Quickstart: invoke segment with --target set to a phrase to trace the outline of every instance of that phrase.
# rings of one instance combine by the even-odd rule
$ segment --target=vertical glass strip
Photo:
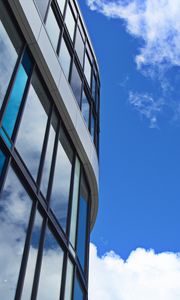
[[[0,295],[1,299],[6,300],[10,300],[14,299],[19,273],[24,247],[29,219],[30,214],[31,210],[32,202],[27,193],[24,189],[20,182],[11,168],[10,167],[7,177],[3,191],[0,197],[0,262]]]
[[[35,268],[38,250],[40,237],[41,230],[42,224],[42,218],[39,212],[37,211],[34,225],[31,242],[29,254],[28,261],[25,278],[24,281],[23,291],[22,293],[21,300],[30,300],[32,290],[32,286],[33,282]]]
[[[18,70],[18,73],[15,80],[14,84],[8,103],[4,116],[2,125],[9,137],[12,137],[13,132],[16,121],[21,103],[26,86],[29,74],[30,74],[31,68],[32,67],[30,58],[27,52],[25,52],[22,62]]]
[[[55,238],[52,234],[49,229],[48,229],[46,233],[46,237],[44,247],[42,264],[41,268],[40,279],[37,297],[36,299],[39,300],[56,300],[60,299],[61,282],[62,276],[63,259],[64,255],[63,251],[59,245]]]
[[[70,228],[70,241],[73,247],[75,248],[76,238],[77,219],[78,203],[79,188],[80,172],[80,162],[78,158],[76,157],[75,167],[74,176],[73,190],[72,203],[71,219]]]
[[[75,278],[74,291],[74,298],[72,299],[77,300],[83,300],[84,296],[84,294],[80,285],[79,281],[77,277],[77,274]]]
[[[67,266],[66,276],[65,291],[64,300],[71,300],[72,298],[72,293],[73,277],[73,271],[74,267],[71,261],[69,260],[71,259],[68,259]]]

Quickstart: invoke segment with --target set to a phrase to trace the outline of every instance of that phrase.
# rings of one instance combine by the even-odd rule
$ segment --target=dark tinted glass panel
[[[61,132],[60,137],[60,139],[58,143],[58,147],[56,160],[55,171],[54,175],[52,191],[51,196],[51,207],[57,219],[64,230],[65,231],[66,230],[66,226],[68,207],[69,201],[70,183],[71,179],[72,161],[72,151],[68,141],[67,141],[63,132]]]
[[[85,55],[85,62],[84,71],[87,81],[90,87],[91,85],[91,66],[87,53]]]
[[[51,7],[50,6],[48,13],[47,19],[46,21],[46,25],[47,31],[51,40],[52,43],[55,50],[57,49],[57,46],[59,38],[60,33],[60,29],[55,16],[53,11]]]
[[[0,151],[0,175],[1,177],[1,173],[2,173],[5,161],[6,157],[5,159],[5,156],[1,150]]]
[[[95,121],[93,113],[91,116],[91,135],[93,139],[94,142],[95,132]]]
[[[72,73],[71,77],[71,81],[70,83],[75,97],[79,105],[80,105],[81,95],[81,88],[82,84],[79,74],[75,65],[74,63],[73,65]]]
[[[22,118],[16,143],[16,147],[20,155],[24,161],[28,168],[32,176],[36,179],[38,170],[39,164],[42,148],[45,132],[47,120],[47,116],[49,109],[49,103],[48,98],[46,94],[36,73],[34,72],[32,80],[27,98],[25,107]]]
[[[76,36],[75,45],[75,49],[76,51],[81,64],[83,67],[84,53],[84,44],[80,31],[78,26],[77,29]]]
[[[0,196],[0,246],[1,244],[0,251],[0,291],[1,299],[5,300],[14,299],[20,266],[23,253],[24,245],[26,236],[26,232],[29,220],[30,213],[31,207],[31,201],[28,195],[17,178],[15,174],[10,167],[3,191]]]
[[[60,51],[59,57],[62,68],[67,79],[68,79],[69,75],[70,65],[71,61],[71,57],[68,49],[64,40],[64,37],[62,40]]]
[[[65,293],[64,300],[72,300],[72,293],[73,277],[73,270],[74,268],[72,263],[69,258],[67,262],[66,278],[65,289]]]
[[[62,14],[63,14],[66,0],[57,0],[58,4]]]
[[[83,175],[81,177],[81,186],[79,203],[79,207],[78,226],[77,245],[77,252],[79,260],[83,269],[84,269],[85,265],[86,252],[86,248],[87,228],[87,220],[88,200],[88,192]]]
[[[43,19],[44,19],[47,9],[47,8],[49,1],[50,0],[35,0],[35,4],[36,3],[42,18]]]
[[[94,75],[93,73],[92,80],[92,92],[93,100],[96,101],[96,80]]]
[[[52,160],[53,150],[54,148],[55,136],[57,128],[57,122],[58,124],[57,116],[53,113],[51,125],[49,134],[47,147],[44,164],[43,169],[42,177],[41,182],[41,190],[46,199],[46,196],[48,187],[48,183],[49,179],[50,171]]]
[[[62,276],[63,258],[63,252],[61,248],[54,237],[49,229],[48,229],[46,233],[46,237],[44,247],[42,264],[41,269],[39,286],[38,291],[37,300],[59,300],[60,298],[61,280]]]
[[[88,128],[89,128],[89,120],[90,106],[87,98],[84,92],[83,91],[82,101],[81,110],[85,121]]]
[[[66,25],[68,29],[70,36],[73,42],[75,27],[75,20],[70,7],[68,3],[68,5],[66,11],[65,19]]]
[[[0,1],[0,109],[7,90],[12,73],[14,69],[15,64],[17,60],[18,55],[22,46],[22,42],[19,35],[18,34],[15,29],[15,27],[13,23],[10,19],[2,1]]]
[[[76,276],[74,286],[74,300],[83,300],[84,296],[83,292],[78,279],[77,276],[76,274]]]
[[[27,268],[26,267],[26,272],[21,300],[30,300],[34,275],[35,268],[37,256],[39,244],[41,230],[42,222],[42,218],[38,211],[37,211],[35,219],[35,221],[32,234],[31,243],[29,252]]]
[[[20,65],[14,84],[9,100],[4,116],[3,121],[3,127],[6,131],[9,136],[10,137],[11,137],[14,129],[14,127],[17,117],[21,103],[25,89],[30,71],[31,71],[31,61],[27,52],[26,52],[23,57],[22,62]]]

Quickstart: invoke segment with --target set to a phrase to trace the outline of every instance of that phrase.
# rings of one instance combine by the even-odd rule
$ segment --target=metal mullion
[[[64,300],[65,290],[66,281],[67,269],[68,256],[68,252],[66,252],[68,251],[64,252],[64,257],[63,264],[62,273],[61,282],[60,295],[59,300]]]
[[[4,164],[3,168],[0,178],[0,192],[2,191],[5,183],[8,172],[9,166],[10,166],[12,157],[11,156],[11,152],[9,148],[7,146],[2,138],[3,137],[0,137],[1,149],[1,150],[5,157],[5,166]]]
[[[49,2],[47,6],[46,12],[43,20],[44,24],[46,24],[47,18],[49,11],[49,9],[53,0],[49,0]]]
[[[47,148],[48,142],[50,131],[52,117],[53,111],[53,106],[51,103],[51,106],[49,110],[48,120],[46,126],[45,134],[42,149],[41,156],[39,165],[37,178],[36,183],[37,183],[38,193],[40,192],[40,186],[42,178],[42,174],[44,165],[45,159]]]
[[[41,267],[43,257],[43,253],[45,238],[46,231],[47,225],[47,217],[44,217],[42,226],[41,230],[41,234],[39,244],[39,249],[37,257],[36,265],[35,270],[33,283],[31,296],[31,300],[35,300],[37,296],[39,282]]]
[[[33,227],[35,219],[37,207],[37,202],[33,202],[31,210],[31,213],[30,217],[27,231],[26,236],[26,240],[25,242],[23,254],[21,264],[18,280],[17,288],[16,289],[15,300],[19,300],[21,297],[23,289],[24,282],[26,271],[29,255],[30,250]]]

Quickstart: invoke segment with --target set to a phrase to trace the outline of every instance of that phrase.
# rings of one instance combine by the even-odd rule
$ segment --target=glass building
[[[99,165],[98,161],[99,143],[99,130],[100,84],[98,67],[95,55],[78,4],[76,0],[0,0],[0,299],[8,300],[88,300],[88,276],[89,242],[90,232],[95,222],[98,206],[98,187]]]

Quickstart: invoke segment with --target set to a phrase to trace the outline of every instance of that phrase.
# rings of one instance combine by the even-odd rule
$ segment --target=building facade
[[[99,110],[100,84],[98,67],[95,55],[78,4],[76,0],[0,0],[0,250],[0,298],[4,300],[88,300],[88,292],[89,235],[95,221],[98,207],[98,181],[99,165],[98,161],[99,143]]]

